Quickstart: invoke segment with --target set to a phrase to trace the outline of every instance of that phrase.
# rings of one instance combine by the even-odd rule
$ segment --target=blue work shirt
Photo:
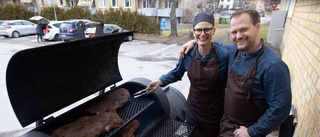
[[[251,137],[256,137],[265,136],[269,133],[276,129],[288,116],[290,112],[291,106],[292,96],[291,92],[290,75],[289,70],[287,66],[277,54],[269,47],[265,45],[263,40],[261,39],[262,46],[265,46],[265,50],[262,54],[258,60],[257,68],[256,73],[254,80],[254,85],[251,91],[251,98],[259,110],[264,114],[259,118],[257,122],[248,128],[248,132]],[[243,52],[236,50],[234,50],[230,58],[228,75],[232,66],[235,74],[247,75],[259,52],[261,49],[251,54],[247,55]],[[236,45],[234,44],[224,45],[229,48]],[[238,58],[234,62],[234,64],[232,60],[238,55],[236,54],[240,54]]]
[[[191,51],[186,54],[184,58],[180,58],[176,67],[177,68],[175,68],[167,73],[168,74],[163,75],[159,78],[163,85],[161,86],[165,86],[167,85],[175,82],[181,79],[184,75],[186,71],[188,71],[192,58],[193,53],[196,51],[195,58],[195,59],[203,61],[216,60],[214,57],[214,53],[215,55],[213,48],[211,49],[210,54],[209,54],[204,57],[201,56],[198,51],[198,45],[196,45]],[[230,51],[229,49],[225,47],[221,44],[214,42],[212,42],[212,45],[215,46],[216,51],[218,55],[219,73],[219,79],[224,82],[226,82],[227,78],[227,68],[229,63]]]

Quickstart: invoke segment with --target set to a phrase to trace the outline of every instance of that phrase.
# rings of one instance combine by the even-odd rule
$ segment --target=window
[[[155,8],[155,0],[143,0],[143,8]]]
[[[171,4],[170,0],[165,0],[165,8],[171,8],[172,4],[171,6],[172,2]],[[177,0],[176,3],[177,1],[176,5],[178,6],[179,4]],[[177,6],[177,8],[178,8],[178,7]]]
[[[295,6],[296,0],[289,0],[291,1],[286,1],[285,11],[286,10],[288,10],[287,17],[290,18],[292,17],[294,8]]]
[[[39,0],[39,4],[40,6],[44,6],[44,0]]]
[[[48,0],[48,5],[50,6],[54,6],[54,1],[52,0]]]
[[[116,0],[112,0],[112,4],[111,2],[112,6],[113,7],[118,7],[118,1]]]
[[[165,8],[171,8],[170,1],[171,0],[165,0]]]
[[[24,21],[20,22],[19,22],[22,26],[22,24],[25,25],[34,25],[30,22]]]
[[[126,8],[132,7],[131,6],[131,0],[126,0],[124,1],[125,3],[124,4]]]
[[[59,0],[58,2],[58,6],[61,7],[63,6],[63,0]]]
[[[147,0],[143,0],[143,8],[147,8]]]
[[[105,7],[105,0],[99,0],[99,7]]]
[[[14,25],[24,25],[20,22],[15,22]]]

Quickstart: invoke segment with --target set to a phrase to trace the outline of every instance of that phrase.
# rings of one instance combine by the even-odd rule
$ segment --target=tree
[[[173,36],[178,36],[177,29],[177,20],[176,13],[176,9],[178,5],[178,0],[170,0],[171,8],[170,16],[171,22],[170,20],[171,26],[171,34],[169,35],[170,37]]]

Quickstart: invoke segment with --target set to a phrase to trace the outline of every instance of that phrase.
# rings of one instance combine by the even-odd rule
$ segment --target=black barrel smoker
[[[136,78],[117,86],[116,83],[122,80],[118,66],[118,54],[120,46],[124,38],[134,32],[123,32],[114,34],[87,39],[79,40],[24,50],[20,51],[13,55],[8,64],[6,75],[7,88],[10,101],[17,118],[23,127],[36,122],[36,128],[21,136],[26,137],[42,137],[49,136],[52,131],[61,126],[76,120],[80,117],[85,116],[84,109],[89,103],[99,98],[115,91],[120,88],[124,88],[128,89],[131,95],[140,90],[145,89],[151,81],[144,78]],[[185,112],[185,97],[176,89],[170,86],[164,89],[159,88],[155,93],[145,95],[141,97],[133,99],[122,107],[116,111],[124,121],[122,125],[100,136],[107,137],[117,136],[120,130],[135,118],[141,122],[141,126],[135,134],[136,137],[185,137],[191,134],[194,127],[184,122],[183,116],[181,112]],[[50,115],[78,101],[91,95],[97,95],[94,93],[99,93],[99,95],[79,105],[56,117]],[[110,87],[110,91],[105,89]]]

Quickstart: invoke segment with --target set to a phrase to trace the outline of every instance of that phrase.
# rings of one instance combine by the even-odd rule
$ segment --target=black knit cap
[[[212,13],[206,12],[201,12],[197,14],[194,18],[192,23],[193,27],[194,28],[198,23],[203,22],[207,22],[213,25],[211,26],[214,26],[214,15]]]

